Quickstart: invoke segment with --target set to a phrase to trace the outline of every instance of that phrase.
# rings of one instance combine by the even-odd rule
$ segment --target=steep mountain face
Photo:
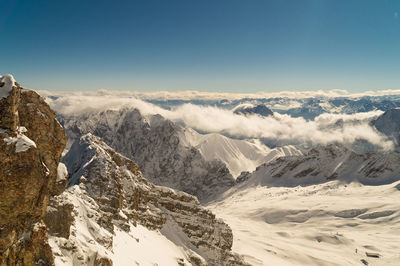
[[[272,116],[273,114],[272,110],[271,110],[263,104],[256,105],[250,104],[240,104],[233,109],[233,112],[236,114],[241,114],[245,115],[256,114],[264,117],[267,116]]]
[[[56,119],[56,115],[39,95],[33,91],[22,89],[11,75],[0,76],[0,224],[0,265],[53,265],[53,257],[47,239],[46,228],[41,221],[51,195],[59,193],[65,188],[66,180],[63,170],[63,166],[59,164],[60,157],[67,141],[62,128]]]
[[[126,265],[133,264],[148,265],[152,264],[167,265],[244,265],[241,259],[230,251],[232,244],[232,234],[229,227],[210,212],[202,207],[194,196],[168,188],[156,186],[145,179],[139,171],[138,166],[129,159],[116,152],[96,136],[89,134],[77,140],[66,155],[64,160],[71,175],[69,187],[64,193],[53,198],[47,210],[46,221],[49,225],[50,241],[55,257],[57,265]],[[58,221],[59,217],[67,217],[62,222]]]
[[[400,108],[396,108],[388,110],[376,119],[377,120],[372,121],[372,123],[379,131],[393,140],[398,146],[400,143]]]
[[[245,186],[252,186],[255,184],[270,186],[287,186],[291,187],[299,185],[308,185],[321,183],[336,179],[348,182],[355,181],[370,185],[375,185],[391,183],[399,179],[400,173],[400,154],[396,152],[382,152],[374,151],[363,154],[357,154],[344,147],[331,144],[326,146],[319,146],[308,151],[304,155],[281,157],[260,166],[248,177]]]
[[[156,184],[181,190],[198,197],[200,201],[208,201],[234,185],[234,179],[222,162],[215,160],[205,160],[201,154],[196,148],[189,146],[183,141],[185,133],[182,127],[158,115],[144,117],[138,110],[125,108],[120,110],[109,110],[101,112],[68,117],[64,116],[59,118],[66,129],[67,134],[70,139],[75,139],[84,134],[91,133],[102,138],[105,142],[117,151],[138,163],[140,169],[149,180]]]

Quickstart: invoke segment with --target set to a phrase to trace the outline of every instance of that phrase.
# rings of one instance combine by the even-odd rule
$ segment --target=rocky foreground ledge
[[[65,181],[60,180],[60,187],[56,184],[59,161],[67,140],[63,129],[56,119],[56,115],[36,92],[21,88],[11,75],[0,76],[0,265],[50,265],[54,263],[51,249],[47,242],[46,226],[42,222],[50,196],[61,192],[65,187]]]

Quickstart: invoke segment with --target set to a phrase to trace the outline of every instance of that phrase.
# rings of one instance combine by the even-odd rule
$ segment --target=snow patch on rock
[[[60,163],[59,162],[57,169],[57,177],[56,182],[66,180],[68,176],[68,171],[65,165],[66,164]]]
[[[36,148],[36,143],[29,138],[23,134],[19,134],[19,132],[16,137],[7,137],[2,139],[9,145],[15,143],[15,151],[16,153],[28,151],[27,150],[32,147]]]
[[[15,86],[15,82],[16,82],[13,76],[9,74],[7,74],[3,76],[0,76],[0,99],[7,98],[12,89],[13,86]]]

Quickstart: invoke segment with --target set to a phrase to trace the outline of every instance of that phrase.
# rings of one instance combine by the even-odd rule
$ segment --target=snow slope
[[[123,230],[115,225],[113,233],[101,226],[101,223],[95,221],[103,215],[96,203],[87,193],[83,187],[75,186],[57,198],[60,201],[65,201],[74,206],[74,220],[70,229],[71,234],[68,239],[49,235],[49,242],[55,256],[55,264],[68,266],[75,265],[95,265],[100,262],[111,261],[113,266],[138,265],[151,265],[167,263],[169,265],[175,265],[179,261],[188,265],[193,265],[186,258],[187,256],[183,247],[179,247],[169,240],[157,230],[151,230],[141,225],[134,226],[132,223],[128,223],[129,230]],[[157,256],[154,256],[154,250],[158,250]]]
[[[358,154],[342,146],[332,144],[324,146],[320,145],[308,151],[302,155],[280,157],[269,162],[259,166],[251,175],[243,186],[253,186],[257,185],[268,186],[286,186],[293,187],[299,185],[311,185],[326,182],[332,180],[340,180],[346,182],[356,181],[369,185],[376,185],[387,184],[399,180],[400,176],[400,153],[388,151],[373,151],[362,154]]]
[[[400,182],[378,186],[365,186],[357,183],[341,184],[337,180],[322,184],[302,187],[276,187],[254,186],[227,192],[225,197],[218,201],[213,203],[207,207],[230,225],[233,231],[234,238],[233,251],[243,254],[246,261],[252,265],[272,265],[276,266],[305,265],[363,265],[363,260],[370,265],[399,265],[400,255]],[[367,257],[366,252],[379,254],[380,258]]]
[[[204,134],[200,134],[188,127],[185,131],[185,137],[187,144],[197,148],[206,160],[217,160],[221,161],[226,165],[233,177],[238,177],[243,171],[250,172],[255,170],[257,166],[270,161],[278,157],[296,155],[301,155],[302,151],[294,146],[290,145],[282,147],[271,149],[266,146],[259,139],[245,140],[229,138],[218,133]]]
[[[400,258],[400,222],[400,154],[396,152],[371,152],[359,155],[341,146],[329,145],[315,147],[302,155],[281,157],[259,166],[254,172],[245,176],[242,182],[222,195],[219,199],[208,206],[214,212],[231,226],[234,236],[233,250],[245,255],[247,262],[253,265],[361,265],[363,259],[371,265],[397,265]],[[381,259],[366,257],[366,252],[380,253]]]

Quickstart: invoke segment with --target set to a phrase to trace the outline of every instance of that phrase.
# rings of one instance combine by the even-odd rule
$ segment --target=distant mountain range
[[[400,107],[400,98],[397,94],[392,96],[389,95],[385,96],[368,96],[357,98],[338,97],[332,98],[325,97],[311,98],[289,98],[285,97],[263,98],[246,98],[235,100],[221,100],[217,101],[209,100],[168,100],[164,101],[158,100],[147,100],[147,101],[166,108],[170,108],[187,103],[191,103],[197,105],[212,106],[216,106],[228,109],[233,109],[245,106],[264,106],[274,112],[291,115],[293,117],[302,117],[306,119],[313,119],[319,115],[325,113],[338,113],[351,114],[376,110],[386,111],[395,108]]]

